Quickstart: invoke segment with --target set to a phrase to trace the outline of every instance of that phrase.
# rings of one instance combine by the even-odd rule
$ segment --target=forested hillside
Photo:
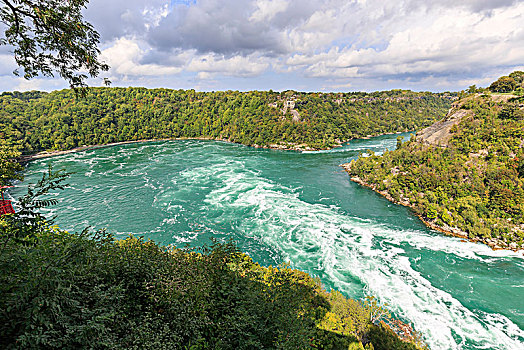
[[[422,93],[400,90],[370,93],[304,93],[289,91],[280,93],[259,91],[245,92],[232,91],[218,92],[197,92],[193,90],[148,89],[142,88],[90,88],[85,98],[77,96],[70,90],[51,92],[3,93],[0,97],[0,137],[18,144],[24,154],[47,150],[63,150],[82,146],[144,139],[199,138],[221,139],[249,145],[295,149],[305,148],[314,149],[329,148],[352,138],[418,129],[431,124],[449,109],[454,95],[448,93],[444,94]]]
[[[445,119],[420,132],[408,142],[398,144],[398,148],[381,156],[362,157],[346,166],[355,181],[368,185],[399,203],[410,206],[429,224],[444,231],[464,235],[473,240],[479,240],[497,248],[521,249],[524,242],[524,105],[524,72],[516,72],[508,77],[503,77],[481,93],[475,93],[455,103],[453,108]],[[509,80],[511,87],[509,93],[506,87]],[[505,93],[499,93],[502,85]]]

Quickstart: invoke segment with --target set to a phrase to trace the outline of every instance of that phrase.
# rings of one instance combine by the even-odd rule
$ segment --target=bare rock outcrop
[[[452,108],[444,119],[435,123],[432,125],[416,133],[416,137],[417,141],[428,144],[435,145],[443,147],[447,146],[448,142],[452,135],[450,131],[453,126],[457,124],[466,116],[471,114],[470,110]]]

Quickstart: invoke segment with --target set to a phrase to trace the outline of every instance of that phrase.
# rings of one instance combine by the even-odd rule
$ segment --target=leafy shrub
[[[489,90],[493,92],[505,93],[513,91],[517,86],[517,82],[512,78],[508,76],[503,76],[489,86]]]
[[[508,104],[503,107],[499,114],[499,118],[504,119],[523,120],[524,118],[524,110],[520,109],[519,105],[518,105],[514,103],[510,103],[512,104]]]
[[[100,348],[163,349],[182,348],[253,349],[270,348],[293,349],[315,348],[322,349],[343,349],[360,344],[359,339],[370,339],[376,349],[381,349],[367,333],[378,327],[372,325],[370,317],[372,312],[358,301],[347,299],[337,292],[326,293],[315,278],[286,266],[265,268],[257,264],[231,244],[216,244],[199,252],[163,248],[152,242],[132,237],[119,241],[104,232],[73,234],[54,228],[38,233],[29,245],[0,237],[4,248],[0,253],[0,345],[4,348]],[[393,343],[397,335],[393,333],[381,333],[379,341]]]
[[[367,336],[370,342],[375,350],[413,350],[417,349],[417,345],[404,341],[397,337],[391,337],[395,334],[388,325],[383,322],[379,325],[374,325],[370,330]]]

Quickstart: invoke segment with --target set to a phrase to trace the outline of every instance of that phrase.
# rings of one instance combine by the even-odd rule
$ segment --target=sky
[[[103,77],[109,78],[114,86],[141,86],[151,88],[195,89],[200,91],[225,90],[247,90],[350,91],[370,91],[396,89],[409,89],[419,91],[459,91],[471,85],[487,86],[498,77],[516,70],[524,70],[524,0],[514,0],[241,0],[91,0],[84,12],[85,19],[97,29],[101,36],[101,58],[112,67],[98,78],[89,80],[90,86],[101,86]],[[12,71],[17,68],[8,47],[0,47],[0,91],[54,90],[68,87],[61,78],[39,78],[28,80],[13,76]]]

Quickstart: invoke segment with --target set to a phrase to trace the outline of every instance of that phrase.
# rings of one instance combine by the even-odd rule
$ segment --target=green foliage
[[[503,119],[524,120],[524,110],[520,109],[520,108],[519,104],[515,103],[507,103],[502,109],[499,114],[499,118]]]
[[[507,76],[503,76],[489,86],[489,90],[493,92],[505,93],[513,91],[517,86],[517,82],[511,77]]]
[[[447,225],[457,227],[468,234],[469,238],[478,239],[496,238],[507,247],[512,243],[514,247],[523,245],[524,205],[524,126],[523,109],[519,102],[510,101],[495,102],[488,96],[467,98],[458,102],[457,107],[467,111],[467,115],[450,130],[451,138],[445,147],[420,143],[415,140],[411,140],[395,151],[387,152],[381,157],[362,157],[352,163],[351,172],[366,182],[386,190],[395,198],[408,198],[415,212],[429,221],[441,226]]]
[[[472,85],[468,87],[467,92],[470,93],[474,93],[478,92],[478,89],[476,85]]]
[[[220,139],[244,144],[261,146],[278,145],[285,148],[306,147],[318,149],[331,147],[340,142],[359,137],[412,130],[432,123],[449,108],[452,96],[448,94],[418,93],[399,90],[371,93],[322,94],[293,92],[288,96],[284,93],[254,91],[242,93],[237,91],[207,92],[161,89],[129,88],[90,88],[85,98],[78,99],[72,91],[66,90],[49,93],[5,93],[0,96],[0,130],[4,130],[5,137],[20,146],[24,154],[47,150],[63,150],[89,145],[148,139],[195,138]],[[283,115],[281,109],[286,98],[294,98],[301,121],[294,120],[290,114]],[[270,106],[276,101],[277,107]]]
[[[35,184],[29,184],[27,194],[19,198],[17,202],[17,210],[15,214],[8,215],[0,218],[0,234],[8,240],[12,239],[18,242],[24,242],[33,238],[53,224],[53,218],[45,218],[38,210],[46,207],[56,204],[57,199],[46,199],[45,196],[54,190],[59,190],[64,189],[66,185],[62,183],[70,174],[62,170],[53,172],[50,165],[47,173],[44,173],[41,179]]]
[[[517,171],[520,177],[524,178],[524,157],[519,158],[521,159],[517,158],[516,158],[515,162],[517,163],[516,166]]]
[[[373,326],[367,336],[374,349],[403,350],[414,350],[419,348],[414,344],[404,341],[397,337],[392,337],[395,333],[384,323],[380,326]]]
[[[371,296],[368,296],[364,303],[365,308],[369,315],[369,318],[372,324],[376,324],[385,320],[389,320],[391,317],[389,311],[379,304],[375,297]]]
[[[521,86],[524,82],[524,72],[522,71],[515,71],[510,74],[509,73],[509,77],[515,80],[517,84],[521,84]]]
[[[402,141],[404,137],[402,136],[398,136],[397,138],[396,149],[398,149],[402,147]]]
[[[177,348],[255,349],[268,348],[295,349],[315,348],[320,349],[346,349],[353,344],[363,346],[358,339],[371,339],[367,333],[376,328],[365,315],[368,311],[359,303],[322,289],[318,281],[304,273],[285,266],[277,268],[263,268],[230,244],[216,244],[199,252],[175,249],[165,249],[151,242],[131,237],[118,242],[105,232],[72,234],[53,228],[39,233],[31,245],[17,243],[0,236],[4,248],[0,253],[0,345],[4,348],[76,348],[88,346],[94,348],[168,349]],[[326,316],[344,320],[343,329],[336,326],[326,327]],[[389,333],[380,337],[380,342],[395,343],[396,333]],[[365,331],[358,334],[356,326],[359,321]],[[387,349],[372,341],[375,349]]]
[[[431,220],[434,220],[438,218],[438,210],[439,206],[434,203],[429,203],[426,208],[426,217]]]
[[[14,180],[22,180],[23,178],[20,172],[24,169],[18,162],[17,159],[21,153],[9,142],[3,139],[0,139],[0,186],[7,186],[11,185]]]
[[[0,19],[6,26],[4,37],[0,39],[0,45],[10,45],[14,47],[14,57],[19,67],[23,69],[24,78],[29,79],[39,75],[52,76],[57,71],[62,78],[67,80],[72,88],[82,88],[86,86],[85,82],[87,75],[78,71],[86,71],[91,77],[95,77],[102,71],[107,71],[109,67],[98,60],[99,50],[97,46],[99,42],[99,35],[90,24],[83,20],[82,11],[86,6],[89,0],[72,0],[65,2],[61,0],[26,0],[22,1],[2,0],[2,7],[0,7]],[[16,70],[15,75],[21,74]]]

